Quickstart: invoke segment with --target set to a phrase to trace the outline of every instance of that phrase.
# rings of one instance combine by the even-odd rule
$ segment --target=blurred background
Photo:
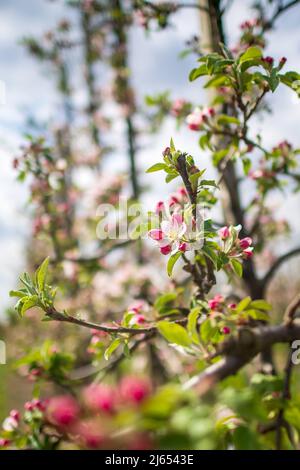
[[[28,246],[32,239],[32,223],[30,207],[28,203],[29,183],[20,184],[16,179],[16,173],[11,163],[18,154],[26,133],[39,133],[39,128],[46,130],[53,127],[53,121],[59,122],[61,104],[47,64],[37,64],[21,44],[22,38],[29,35],[36,37],[42,36],[64,18],[75,24],[74,35],[76,39],[76,25],[79,21],[77,11],[60,2],[43,0],[11,0],[0,4],[0,60],[2,65],[0,79],[5,88],[5,98],[0,107],[0,186],[1,190],[0,217],[0,317],[5,324],[5,311],[12,304],[7,292],[16,285],[18,275],[27,265]],[[146,32],[136,24],[130,30],[128,47],[131,84],[135,90],[137,103],[144,106],[145,95],[151,96],[169,89],[172,99],[184,98],[198,104],[206,104],[207,97],[199,81],[188,83],[188,74],[195,65],[196,58],[193,54],[182,57],[181,53],[186,47],[186,43],[192,36],[201,34],[199,15],[194,10],[186,8],[173,16],[169,28],[155,32]],[[150,188],[141,196],[147,207],[153,208],[154,202],[166,196],[168,190],[163,183],[163,176],[156,172],[150,179],[144,172],[152,163],[158,161],[162,150],[168,144],[170,137],[174,136],[177,147],[184,149],[194,155],[201,168],[207,168],[208,177],[214,177],[214,169],[210,166],[208,154],[199,150],[197,137],[183,127],[177,130],[173,119],[167,118],[155,134],[140,134],[137,163],[141,184]],[[262,129],[264,141],[267,147],[285,139],[299,146],[299,99],[285,87],[281,87],[271,102],[272,113],[267,113],[253,122],[253,134]],[[299,67],[300,51],[299,23],[300,10],[296,8],[280,18],[274,30],[268,34],[266,53],[278,59],[287,55],[289,69],[295,70]],[[108,175],[128,171],[124,122],[113,103],[107,101],[103,111],[114,121],[106,140],[106,145],[114,147],[113,153],[103,162]],[[278,214],[289,220],[292,230],[288,241],[277,241],[274,250],[280,251],[297,243],[300,234],[299,195],[291,195],[287,201],[284,196],[277,195],[272,202],[278,209]],[[251,10],[252,1],[232,1],[225,18],[225,29],[229,44],[233,47],[239,35],[239,24],[254,15]],[[83,82],[79,53],[76,49],[71,53],[70,61],[74,108],[80,108],[86,100],[86,92]],[[15,399],[12,385],[5,376],[5,367],[0,365],[0,394],[0,416],[8,407],[8,402]],[[292,263],[282,271],[288,282],[297,281],[297,265]],[[99,83],[109,90],[111,73],[103,68]],[[83,169],[77,176],[80,185],[88,185],[89,175]],[[7,346],[9,356],[11,347],[16,347],[9,342]],[[141,120],[141,128],[145,123]]]

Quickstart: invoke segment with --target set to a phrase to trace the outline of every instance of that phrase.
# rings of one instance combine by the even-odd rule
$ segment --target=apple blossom
[[[10,416],[9,416],[3,421],[2,426],[3,430],[10,432],[13,431],[18,428],[19,423],[19,419],[15,419],[14,417]]]
[[[244,249],[242,253],[246,259],[248,259],[252,257],[253,255],[253,249],[255,248],[251,247],[247,247],[249,248]]]
[[[11,441],[9,439],[5,438],[0,438],[0,447],[6,447],[10,445]]]
[[[18,410],[17,410],[14,409],[10,411],[9,416],[18,422],[19,422],[20,418],[20,414]]]
[[[86,447],[92,449],[96,449],[102,446],[105,441],[105,437],[100,425],[99,421],[92,419],[86,419],[88,420],[81,421],[76,423],[71,430],[72,434],[74,435],[76,439]]]
[[[115,392],[113,388],[107,385],[99,384],[92,384],[83,391],[83,397],[86,404],[89,408],[95,411],[102,411],[107,413],[111,413],[114,411],[116,403],[116,397]]]
[[[213,310],[218,308],[221,307],[224,302],[225,299],[224,298],[222,295],[218,294],[219,295],[214,295],[216,296],[212,299],[208,301],[209,308]]]
[[[215,114],[215,110],[212,108],[204,108],[206,109],[195,108],[195,110],[187,116],[186,121],[190,130],[197,131],[201,130],[202,126],[206,122],[208,118],[213,117]]]
[[[249,248],[252,244],[252,238],[248,237],[246,237],[244,238],[240,240],[239,239],[239,244],[240,248],[244,250],[245,249]]]
[[[187,227],[183,220],[181,214],[177,213],[173,213],[168,220],[163,220],[161,223],[161,228],[159,229],[151,230],[148,232],[148,236],[157,242],[158,245],[162,254],[166,255],[172,252],[178,251],[179,247],[183,241],[183,237],[187,229]]]
[[[171,109],[171,113],[176,117],[180,116],[184,109],[187,103],[184,99],[176,99],[173,103]]]
[[[121,395],[124,400],[138,404],[147,398],[150,393],[150,385],[147,379],[132,376],[128,376],[123,378],[120,384],[120,391]]]
[[[67,426],[75,422],[79,416],[80,410],[79,406],[76,400],[72,396],[66,395],[56,396],[50,399],[46,410],[46,414],[49,421],[53,424],[59,426]]]
[[[155,241],[159,241],[163,239],[164,235],[162,230],[160,229],[153,229],[149,231],[149,237]]]
[[[228,227],[226,226],[223,227],[218,231],[219,235],[222,240],[226,240],[230,235],[230,231]]]

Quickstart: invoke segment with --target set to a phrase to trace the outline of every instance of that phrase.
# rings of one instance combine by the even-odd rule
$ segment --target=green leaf
[[[168,173],[165,179],[166,183],[172,182],[171,181],[179,176],[180,175],[176,172],[172,172],[174,173]]]
[[[181,252],[178,252],[174,254],[170,256],[170,257],[167,264],[167,272],[169,277],[171,277],[173,270],[174,266],[177,261],[181,256]]]
[[[187,330],[192,339],[194,343],[198,344],[200,343],[199,336],[197,328],[197,324],[198,318],[200,314],[200,308],[198,307],[194,307],[196,308],[193,308],[188,316]]]
[[[116,338],[118,339],[113,340],[105,351],[104,354],[105,361],[106,360],[108,360],[115,350],[118,348],[122,341],[120,338]]]
[[[22,317],[23,316],[27,310],[38,305],[38,296],[33,296],[25,298],[24,298],[20,301],[22,302],[20,308],[18,310]]]
[[[255,300],[251,302],[251,308],[253,308],[268,311],[272,310],[272,305],[264,300]]]
[[[241,300],[237,306],[236,311],[237,313],[241,313],[243,311],[250,305],[251,301],[251,297],[248,296]]]
[[[12,297],[17,297],[22,298],[28,295],[27,294],[27,293],[23,291],[19,290],[18,291],[14,290],[12,290],[9,292],[9,296]]]
[[[218,327],[212,325],[210,318],[207,318],[202,324],[201,322],[200,333],[201,337],[204,342],[207,343],[212,340],[214,336],[218,333]]]
[[[255,58],[253,59],[245,60],[240,66],[241,71],[244,72],[250,68],[251,67],[257,66],[261,65],[261,59],[259,58]],[[248,80],[249,78],[247,75],[246,79]],[[243,75],[243,82],[245,81]]]
[[[278,86],[280,82],[279,78],[277,74],[276,70],[272,70],[270,77],[269,76],[268,81],[271,91],[274,92]]]
[[[207,73],[208,73],[206,64],[202,64],[201,66],[192,70],[189,75],[189,79],[190,81],[194,81],[195,80],[201,76],[207,75]]]
[[[239,64],[241,64],[244,62],[249,60],[250,59],[255,59],[260,58],[262,57],[262,53],[261,49],[255,46],[252,46],[246,50],[244,54],[243,53],[239,59]]]
[[[157,163],[155,164],[146,170],[146,173],[150,173],[158,171],[165,170],[166,166],[166,164],[162,163]]]
[[[155,302],[154,304],[154,308],[160,313],[166,306],[169,306],[175,301],[177,297],[177,293],[171,292],[169,292],[158,297]]]
[[[218,124],[235,124],[239,125],[240,123],[239,119],[233,116],[231,116],[224,114],[222,114],[218,116],[217,120]]]
[[[185,347],[189,347],[192,341],[188,334],[187,330],[180,325],[166,321],[161,321],[156,324],[161,335],[170,343],[179,345]]]
[[[173,138],[171,138],[170,141],[170,148],[171,152],[175,152],[176,150],[176,148],[174,144]]]
[[[231,265],[235,273],[241,278],[243,275],[243,267],[241,263],[237,260],[236,259],[232,259],[231,261]]]
[[[218,188],[218,186],[215,181],[216,180],[202,180],[199,185],[202,186],[211,186],[215,188]]]
[[[247,158],[248,157],[243,157],[242,161],[244,173],[246,175],[248,175],[252,165],[251,159]]]
[[[204,244],[203,248],[202,246],[202,250],[205,254],[213,263],[215,267],[216,268],[217,268],[218,258],[217,254],[215,252],[211,247],[207,246],[207,244]]]
[[[259,310],[253,309],[247,309],[246,311],[247,315],[256,320],[267,321],[269,321],[269,315],[265,312]]]
[[[35,278],[37,286],[39,291],[43,291],[45,284],[48,269],[49,261],[49,257],[47,257],[39,267],[36,272],[35,274]]]

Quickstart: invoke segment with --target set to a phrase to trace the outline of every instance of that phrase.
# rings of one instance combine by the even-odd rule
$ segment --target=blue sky
[[[64,14],[64,8],[60,3],[47,0],[10,0],[0,2],[0,50],[1,72],[0,79],[6,86],[6,102],[0,106],[0,189],[1,193],[0,216],[0,305],[2,309],[8,302],[7,291],[15,285],[17,275],[24,266],[26,239],[29,225],[28,214],[25,204],[27,189],[15,181],[15,175],[11,167],[11,162],[21,143],[26,115],[32,113],[39,118],[46,119],[56,108],[57,102],[52,83],[48,78],[46,70],[37,65],[25,52],[18,42],[21,37],[28,34],[39,35],[56,23]],[[145,95],[171,89],[173,98],[180,97],[190,98],[203,105],[206,99],[199,80],[190,85],[187,80],[188,73],[194,65],[193,56],[182,61],[178,58],[183,42],[194,33],[198,33],[199,20],[195,11],[189,10],[178,15],[171,30],[152,34],[148,38],[141,29],[134,30],[131,35],[131,63],[134,83],[138,91],[140,99]],[[254,123],[255,130],[264,129],[263,136],[265,143],[271,145],[286,137],[299,147],[299,101],[287,90],[282,87],[272,102],[274,114]],[[288,13],[279,21],[275,32],[270,35],[268,52],[277,58],[288,56],[288,68],[296,70],[300,62],[300,39],[299,32],[300,8],[296,7]],[[139,157],[139,163],[141,170],[158,159],[162,148],[167,145],[169,139],[175,132],[173,122],[168,121],[162,128],[158,135],[145,138]],[[249,17],[249,6],[252,2],[235,0],[226,18],[226,28],[231,43],[237,36],[239,23]],[[204,155],[200,156],[196,138],[186,131],[180,131],[176,136],[176,144],[194,154],[203,160],[203,167],[208,166],[208,158]],[[292,216],[299,211],[299,196],[293,196],[282,208],[283,213],[289,214],[296,231],[296,237],[299,238],[300,223]],[[163,189],[162,180],[155,181],[155,193],[162,194]],[[124,160],[122,156],[123,149],[120,145],[120,162]]]

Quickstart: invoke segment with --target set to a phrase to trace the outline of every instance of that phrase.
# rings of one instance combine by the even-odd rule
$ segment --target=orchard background
[[[4,71],[6,97],[0,110],[8,133],[1,153],[13,168],[16,182],[9,188],[5,210],[3,251],[5,262],[2,271],[3,308],[1,335],[7,346],[7,365],[0,365],[2,429],[0,433],[0,449],[299,449],[300,430],[299,361],[300,322],[297,316],[300,303],[298,265],[300,251],[298,212],[300,179],[297,124],[300,77],[297,68],[298,49],[297,20],[300,10],[299,1],[258,1],[253,5],[238,1],[198,0],[177,2],[74,0],[66,1],[29,1],[35,19],[25,12],[17,51],[25,66],[15,68],[16,76]],[[17,256],[16,244],[24,219],[27,230],[25,255]],[[3,9],[9,25],[20,19],[17,0]],[[5,55],[8,71],[14,70],[10,59]],[[24,272],[19,280],[14,268]]]

